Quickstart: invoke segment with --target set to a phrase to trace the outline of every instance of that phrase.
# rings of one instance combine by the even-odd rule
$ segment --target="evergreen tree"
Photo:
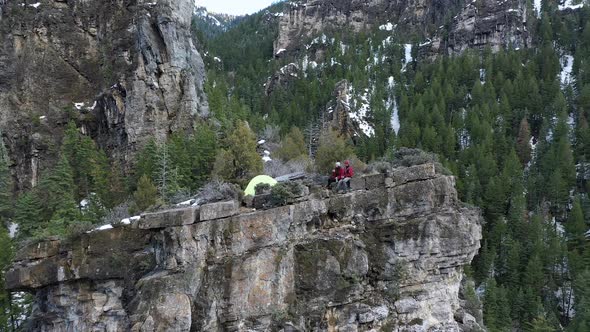
[[[256,138],[246,122],[239,121],[235,129],[227,139],[226,144],[227,148],[219,153],[216,160],[214,173],[226,180],[233,181],[243,184],[247,183],[251,177],[261,173],[263,168],[263,163],[261,158],[256,151]]]
[[[139,180],[137,185],[137,189],[133,195],[134,199],[134,212],[139,212],[144,211],[150,207],[155,205],[157,201],[157,194],[158,190],[148,176],[144,174]]]
[[[565,228],[567,232],[570,245],[573,248],[581,251],[585,246],[587,242],[585,234],[588,230],[588,227],[585,221],[579,197],[576,197],[566,223]]]
[[[517,152],[520,160],[523,165],[526,165],[530,161],[531,155],[531,150],[530,143],[531,137],[530,128],[527,119],[523,118],[520,124],[518,136],[517,141]]]
[[[300,129],[296,127],[292,127],[291,131],[282,139],[281,145],[277,152],[278,157],[286,161],[295,159],[306,155],[306,151],[305,138],[303,134]]]
[[[349,159],[353,156],[353,149],[334,131],[326,131],[321,137],[319,146],[316,155],[316,166],[319,172],[323,174],[328,174],[333,169],[335,162],[342,161]]]
[[[13,222],[18,225],[18,239],[26,239],[32,236],[36,233],[36,230],[44,226],[42,223],[43,221],[41,217],[42,211],[42,207],[41,202],[33,192],[26,192],[19,196],[16,202]]]

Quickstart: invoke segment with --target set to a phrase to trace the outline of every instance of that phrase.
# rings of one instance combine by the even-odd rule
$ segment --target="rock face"
[[[425,41],[420,44],[419,54],[423,56],[432,56],[442,54],[457,54],[472,48],[481,49],[489,45],[495,52],[504,47],[525,48],[531,46],[532,40],[527,28],[527,2],[522,0],[495,1],[491,0],[473,1],[447,0],[438,1],[430,0],[342,0],[338,1],[318,0],[303,0],[292,2],[279,23],[279,35],[275,43],[275,55],[280,56],[305,51],[305,42],[311,38],[348,30],[353,32],[366,31],[377,29],[391,31],[393,35],[402,39],[406,36],[419,36]]]
[[[286,53],[299,50],[306,40],[324,33],[350,30],[357,32],[374,28],[390,23],[395,26],[395,31],[401,34],[409,32],[424,36],[430,35],[436,28],[444,23],[448,14],[457,12],[462,4],[462,0],[323,0],[301,0],[291,2],[279,24],[279,35],[275,43],[275,54]]]
[[[448,36],[444,42],[441,38],[435,39],[433,47],[435,53],[457,54],[469,49],[481,49],[489,47],[495,52],[503,48],[512,48],[516,49],[531,47],[532,39],[527,27],[527,2],[520,0],[502,1],[484,0],[468,3],[454,19],[449,30]]]
[[[436,174],[434,164],[425,164],[406,168],[400,168],[388,175],[378,174],[355,178],[354,191],[339,196],[312,187],[312,194],[289,205],[261,211],[236,211],[236,202],[213,203],[207,206],[160,212],[160,223],[157,214],[142,217],[130,226],[92,232],[65,243],[52,240],[22,250],[7,275],[7,286],[12,290],[22,290],[35,293],[34,312],[29,322],[29,330],[42,331],[397,331],[458,331],[468,316],[460,306],[459,292],[464,264],[469,264],[479,248],[481,236],[481,217],[476,209],[465,206],[457,200],[453,177]]]
[[[13,1],[0,1],[0,126],[4,133],[20,189],[34,186],[41,170],[51,164],[59,145],[63,126],[69,119],[73,119],[107,151],[125,161],[149,138],[164,140],[171,131],[189,130],[196,115],[207,115],[208,107],[203,91],[204,65],[190,34],[190,25],[194,2],[190,0],[119,0],[107,2],[96,0],[43,0],[37,3]]]

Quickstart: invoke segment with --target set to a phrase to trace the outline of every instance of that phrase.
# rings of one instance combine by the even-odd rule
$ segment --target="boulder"
[[[236,215],[239,211],[239,202],[231,200],[233,201],[229,201],[213,203],[203,205],[200,207],[199,220],[201,222],[212,220],[225,218]]]
[[[152,213],[147,213],[141,216],[141,218],[138,223],[138,227],[141,229],[153,229],[178,226],[189,225],[199,221],[200,215],[199,207],[192,207],[175,209]]]

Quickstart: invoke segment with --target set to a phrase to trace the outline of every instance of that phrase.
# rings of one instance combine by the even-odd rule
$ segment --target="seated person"
[[[347,188],[345,189],[350,190],[350,181],[351,179],[354,175],[354,170],[352,166],[348,160],[347,159],[344,163],[345,166],[343,170],[343,174],[341,179],[339,180],[337,188],[340,190],[345,184]]]
[[[329,190],[332,184],[333,183],[339,183],[340,180],[344,178],[344,170],[341,166],[341,162],[336,162],[335,164],[335,168],[333,169],[331,177],[329,178],[327,187]]]

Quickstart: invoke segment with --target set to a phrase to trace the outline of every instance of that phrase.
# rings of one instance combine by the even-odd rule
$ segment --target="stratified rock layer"
[[[458,11],[462,3],[460,0],[332,0],[298,0],[290,3],[279,25],[279,35],[275,43],[275,54],[279,55],[283,53],[299,50],[309,38],[335,32],[349,31],[354,32],[366,31],[389,23],[391,27],[395,26],[396,33],[402,34],[407,33],[425,37],[433,33],[437,27],[445,23],[448,16]]]
[[[53,164],[65,123],[71,118],[105,150],[122,161],[130,162],[132,154],[149,139],[165,140],[172,131],[191,130],[196,115],[205,115],[209,110],[203,90],[204,70],[203,62],[193,43],[190,27],[194,4],[193,0],[117,0],[113,1],[91,0],[43,0],[35,4],[31,1],[0,1],[0,126],[5,136],[19,190],[35,186],[42,171]]]
[[[317,0],[299,0],[290,2],[279,24],[279,33],[274,45],[275,55],[279,57],[300,52],[310,52],[304,47],[310,39],[326,34],[330,36],[335,33],[369,31],[377,29],[390,31],[393,36],[403,41],[409,42],[405,36],[417,36],[421,39],[419,55],[424,56],[431,56],[443,54],[457,54],[469,49],[481,49],[488,47],[495,51],[504,48],[525,48],[531,46],[532,39],[528,30],[527,2],[522,0],[497,1],[493,0],[469,1],[457,0]]]
[[[233,201],[159,213],[143,217],[130,226],[89,233],[67,243],[48,241],[23,250],[7,274],[7,284],[10,289],[30,291],[35,294],[34,309],[29,328],[35,331],[287,331],[458,331],[463,326],[455,320],[461,310],[459,296],[463,266],[470,263],[480,246],[481,220],[478,210],[465,206],[458,201],[453,177],[436,174],[434,165],[427,164],[406,168],[399,168],[389,175],[377,174],[353,179],[353,192],[336,195],[319,189],[287,206],[255,211],[243,208],[238,212]]]

